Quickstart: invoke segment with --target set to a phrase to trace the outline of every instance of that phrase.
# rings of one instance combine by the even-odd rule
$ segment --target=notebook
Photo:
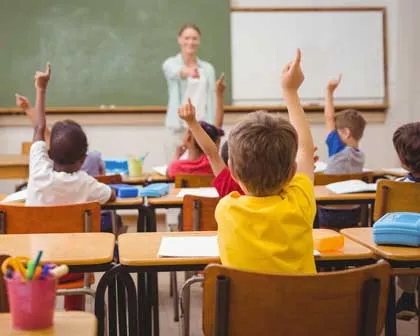
[[[333,183],[326,185],[326,188],[335,193],[340,194],[352,193],[371,192],[376,192],[376,187],[377,187],[376,183],[366,183],[360,180],[348,180],[346,181],[345,181]]]
[[[211,197],[215,198],[219,197],[219,195],[216,189],[212,187],[205,187],[201,188],[184,188],[180,190],[176,197],[182,198],[186,195],[200,196],[203,197]]]
[[[158,253],[158,257],[176,257],[180,258],[197,257],[219,257],[219,253],[217,237],[216,235],[214,236],[188,236],[176,237],[166,236],[162,237],[160,247]],[[320,255],[319,251],[314,250],[314,256],[318,256]]]
[[[1,201],[1,203],[21,202],[22,202],[26,201],[27,195],[27,189],[26,189],[10,194]]]

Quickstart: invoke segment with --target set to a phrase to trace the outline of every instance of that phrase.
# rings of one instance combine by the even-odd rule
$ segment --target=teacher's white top
[[[185,65],[181,54],[166,59],[162,66],[165,77],[167,81],[169,98],[165,123],[166,127],[174,130],[183,128],[184,124],[182,120],[178,118],[177,112],[179,107],[186,102],[187,98],[191,98],[192,104],[196,107],[197,115],[197,119],[206,121],[214,125],[215,113],[215,71],[213,66],[209,63],[201,60],[197,58],[198,69],[200,78],[193,78],[181,79],[180,72]]]

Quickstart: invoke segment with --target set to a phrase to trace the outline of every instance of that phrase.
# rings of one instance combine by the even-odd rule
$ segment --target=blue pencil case
[[[146,197],[161,197],[169,193],[169,184],[165,183],[152,183],[145,187],[140,190],[139,191],[139,196]]]
[[[134,198],[139,196],[139,188],[137,187],[132,186],[124,184],[113,184],[109,186],[116,191],[116,194],[118,198]]]
[[[375,243],[379,245],[398,245],[416,247],[420,247],[420,213],[404,212],[395,212],[386,214],[375,223],[373,227],[373,238]]]

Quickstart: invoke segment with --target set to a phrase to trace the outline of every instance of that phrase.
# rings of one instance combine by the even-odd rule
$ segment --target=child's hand
[[[342,78],[342,74],[340,74],[337,79],[334,79],[329,81],[327,86],[327,90],[330,92],[334,92],[336,90],[340,83]]]
[[[301,68],[300,64],[301,60],[301,50],[297,49],[295,60],[287,64],[283,70],[281,76],[281,84],[283,91],[297,91],[299,87],[300,87],[304,80],[304,75]]]
[[[178,145],[180,146],[177,146],[175,153],[175,159],[177,160],[184,154],[186,150],[186,146],[182,145]]]
[[[179,118],[183,120],[187,123],[190,123],[195,121],[196,119],[196,113],[195,108],[192,104],[190,98],[188,98],[188,100],[186,104],[178,109],[178,114]]]
[[[318,147],[316,146],[314,146],[314,154],[313,159],[314,167],[314,171],[316,167],[316,162],[319,161],[319,156],[317,154]]]
[[[222,96],[225,90],[225,86],[226,88],[224,81],[224,73],[222,73],[220,77],[216,82],[216,94]]]
[[[30,102],[27,97],[17,94],[15,94],[16,98],[16,105],[17,107],[22,109],[26,111],[27,110],[31,108],[31,106]]]
[[[47,87],[51,74],[51,66],[48,62],[46,68],[44,72],[37,71],[34,78],[35,80],[35,86],[37,89],[41,89],[45,90]]]

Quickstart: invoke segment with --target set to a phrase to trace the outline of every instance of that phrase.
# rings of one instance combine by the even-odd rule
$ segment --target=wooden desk
[[[108,264],[113,261],[113,257],[115,242],[115,236],[110,233],[71,233],[67,234],[10,234],[0,235],[0,254],[14,256],[23,256],[34,257],[39,250],[43,250],[42,261],[58,264],[62,264],[82,266],[87,266]]]
[[[135,233],[123,234],[119,236],[118,241],[120,261],[120,265],[143,267],[151,266],[158,267],[162,267],[162,271],[173,266],[177,266],[181,267],[191,265],[205,265],[211,263],[220,263],[220,258],[170,258],[158,257],[158,252],[161,240],[163,236],[214,236],[218,232],[212,231],[210,232],[164,232],[142,233]],[[323,252],[316,260],[330,261],[363,260],[374,259],[374,255],[371,250],[354,242],[349,239],[345,239],[345,244],[342,250]],[[314,238],[329,230],[324,229],[313,229]]]
[[[28,156],[22,155],[4,154],[0,154],[0,179],[27,179],[29,175],[29,160]]]
[[[373,228],[350,228],[341,230],[342,234],[352,240],[372,250],[377,256],[387,260],[392,266],[394,275],[419,275],[420,271],[420,248],[410,247],[386,246],[376,245],[373,240]],[[386,322],[386,336],[393,336],[397,335],[396,325],[395,298],[395,280],[393,276],[391,276],[389,293],[387,317]],[[418,323],[418,333],[420,336],[420,320]]]
[[[408,175],[408,171],[402,168],[382,168],[384,169],[374,170],[373,172],[374,178],[376,178],[388,175],[390,176],[397,177],[403,177]]]
[[[324,186],[314,186],[316,200],[318,204],[351,204],[372,203],[375,201],[376,193],[368,192],[370,193],[361,193],[341,194],[337,194],[331,191]],[[183,199],[175,196],[179,193],[180,189],[175,188],[170,191],[168,195],[158,198],[148,198],[148,204],[153,207],[157,208],[162,207],[181,207],[183,203]]]
[[[7,313],[0,314],[0,330],[2,331],[2,335],[19,336],[72,336],[76,335],[81,336],[96,336],[97,326],[97,322],[95,317],[93,314],[85,312],[77,312],[55,312],[54,319],[54,325],[51,329],[32,331],[22,331],[12,330],[11,319],[11,315]]]
[[[161,240],[163,236],[188,236],[192,235],[201,236],[217,235],[217,232],[169,232],[137,233],[123,234],[119,236],[118,240],[120,263],[119,275],[128,272],[138,272],[138,290],[137,295],[144,302],[140,309],[144,314],[141,318],[145,326],[146,334],[151,334],[152,322],[154,331],[159,325],[158,294],[157,287],[157,272],[166,271],[202,270],[210,263],[220,263],[219,257],[185,258],[168,258],[158,257],[158,252]],[[369,249],[347,239],[345,239],[345,245],[342,250],[327,252],[315,258],[317,265],[334,266],[361,265],[374,262],[374,254]],[[316,229],[314,232],[314,238],[323,233],[328,230]],[[97,293],[97,298],[104,295],[104,293]],[[136,294],[128,292],[128,296],[133,296]],[[102,281],[110,281],[101,279],[99,287]]]
[[[123,179],[123,183],[133,185],[141,185],[153,183],[169,183],[174,182],[174,179],[169,178],[168,176],[164,176],[156,173],[145,173],[143,176],[139,177],[124,177]]]

